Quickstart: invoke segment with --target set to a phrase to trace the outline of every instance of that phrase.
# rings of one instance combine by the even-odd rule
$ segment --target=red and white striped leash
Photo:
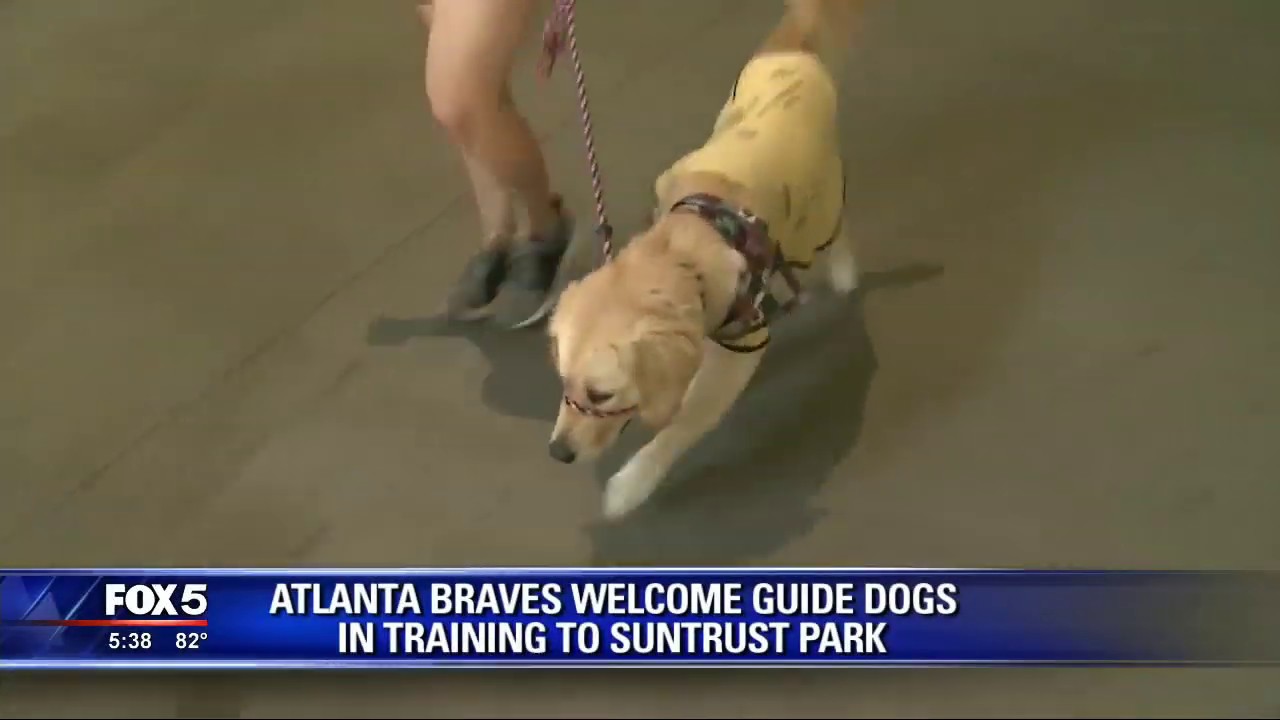
[[[596,152],[591,114],[587,95],[585,75],[583,70],[576,39],[576,0],[555,0],[555,6],[544,27],[541,72],[544,78],[549,77],[554,67],[555,62],[567,43],[574,71],[578,101],[597,218],[596,232],[601,238],[603,253],[605,262],[613,258],[612,236],[613,229],[608,220],[604,199],[602,174]]]

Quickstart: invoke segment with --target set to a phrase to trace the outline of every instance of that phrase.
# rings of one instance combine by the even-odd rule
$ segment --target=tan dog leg
[[[672,465],[694,444],[717,425],[745,388],[758,367],[764,352],[740,353],[727,350],[707,340],[708,347],[703,361],[686,394],[682,405],[672,422],[643,447],[608,481],[604,496],[604,515],[611,519],[617,519],[629,513],[643,503],[665,478]]]

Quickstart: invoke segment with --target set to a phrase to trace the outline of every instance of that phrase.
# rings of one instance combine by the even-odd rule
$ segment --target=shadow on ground
[[[899,287],[926,280],[942,272],[940,266],[915,265],[863,276],[861,291],[849,302],[827,297],[777,324],[773,343],[750,387],[723,422],[680,462],[652,501],[622,522],[598,525],[592,529],[596,565],[734,565],[752,562],[807,534],[823,516],[813,499],[858,441],[867,398],[878,364],[863,313],[863,296],[880,288]],[[602,484],[648,436],[634,432],[600,462],[597,477]]]
[[[481,323],[450,323],[442,315],[416,318],[400,318],[380,317],[370,323],[367,333],[367,343],[376,346],[398,346],[418,338],[462,338],[472,343],[484,356],[490,367],[481,389],[481,399],[487,407],[503,415],[554,422],[560,399],[560,383],[549,360],[546,334],[538,330],[516,332],[506,331]]]
[[[871,149],[858,142],[859,129],[844,127],[856,156],[851,165],[851,206],[860,231],[887,256],[922,253],[947,264],[957,260],[959,277],[926,292],[930,300],[892,300],[889,340],[902,360],[888,405],[877,419],[878,452],[852,471],[870,472],[909,444],[909,428],[926,412],[940,412],[988,374],[992,357],[1037,286],[1042,242],[1048,229],[1035,226],[1038,196],[1045,183],[1082,159],[1142,133],[1169,99],[1124,83],[1052,68],[1044,71],[1060,82],[1019,94],[969,97],[962,105],[931,106],[898,123],[893,142]],[[722,425],[689,453],[650,503],[622,522],[592,526],[593,562],[602,565],[732,565],[751,562],[808,533],[822,516],[813,499],[859,439],[864,409],[878,362],[864,319],[864,299],[876,300],[876,290],[909,286],[940,273],[941,266],[910,265],[866,277],[854,302],[819,301],[781,323],[759,375]],[[506,415],[552,423],[559,404],[559,383],[548,361],[545,336],[539,332],[508,333],[481,325],[454,326],[434,318],[375,319],[367,333],[371,345],[396,345],[418,337],[460,337],[476,345],[491,365],[480,394],[487,407]],[[649,435],[635,427],[597,465],[596,479],[602,483]],[[1055,119],[1052,143],[1041,133],[1022,131],[1044,116]],[[982,301],[955,302],[954,294],[963,289]]]
[[[1082,164],[1147,133],[1158,119],[1183,109],[1164,89],[1100,75],[1094,69],[1023,57],[1007,88],[969,87],[875,121],[852,115],[842,126],[850,156],[850,207],[859,244],[873,245],[869,264],[897,268],[904,256],[927,257],[951,268],[947,280],[901,297],[886,292],[883,304],[876,290],[909,286],[940,273],[940,265],[907,267],[864,277],[863,289],[852,303],[818,302],[783,322],[759,375],[723,424],[691,451],[650,503],[623,522],[591,527],[595,564],[730,565],[750,562],[809,532],[822,515],[813,499],[858,441],[869,390],[879,367],[864,316],[865,300],[877,305],[887,329],[876,345],[894,355],[894,379],[875,420],[876,451],[856,460],[853,475],[870,472],[912,447],[912,429],[925,415],[950,412],[967,393],[990,381],[1008,335],[1037,294],[1046,243],[1055,230],[1044,225],[1042,193]],[[543,333],[509,333],[482,326],[451,326],[436,318],[380,318],[369,327],[369,343],[390,346],[418,337],[461,337],[473,343],[491,363],[480,397],[495,412],[552,423],[559,403],[559,384],[547,358]],[[602,483],[649,435],[634,427],[597,466],[596,479]],[[985,51],[978,64],[983,72],[1004,66],[1011,51]]]
[[[680,461],[653,501],[625,521],[592,527],[596,564],[726,565],[742,563],[777,549],[810,530],[821,515],[810,503],[836,466],[853,448],[859,433],[865,403],[876,368],[875,353],[863,318],[861,297],[880,288],[902,287],[940,275],[942,267],[920,264],[864,275],[860,292],[848,301],[825,297],[778,323],[774,342],[751,386],[722,424]],[[485,405],[499,413],[552,423],[559,404],[559,384],[549,363],[536,361],[546,352],[544,335],[532,332],[509,333],[484,325],[454,325],[437,316],[403,319],[380,317],[370,324],[367,337],[371,345],[399,345],[416,338],[462,337],[476,345],[491,365],[480,394]],[[602,484],[651,434],[635,427],[597,465],[597,478]]]

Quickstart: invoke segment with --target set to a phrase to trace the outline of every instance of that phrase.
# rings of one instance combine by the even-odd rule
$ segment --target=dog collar
[[[615,410],[604,410],[584,405],[575,401],[566,394],[563,398],[564,403],[572,409],[581,414],[597,418],[607,418],[616,417],[629,414],[635,410],[637,406],[632,406]]]

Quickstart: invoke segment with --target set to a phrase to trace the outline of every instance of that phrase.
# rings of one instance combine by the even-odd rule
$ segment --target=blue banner
[[[1280,606],[1280,584],[1272,575],[1235,573],[958,570],[630,570],[607,569],[409,570],[308,570],[17,570],[0,573],[0,668],[346,668],[520,666],[845,666],[1262,664],[1280,661],[1276,614]]]

